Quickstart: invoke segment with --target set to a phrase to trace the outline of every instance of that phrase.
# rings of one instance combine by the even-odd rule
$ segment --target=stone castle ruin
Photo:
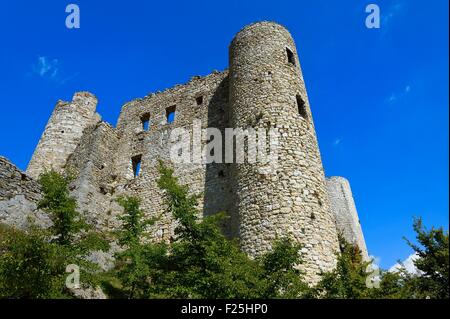
[[[76,92],[71,102],[58,101],[25,173],[19,170],[4,158],[0,158],[0,221],[22,227],[28,214],[39,215],[43,223],[47,222],[43,213],[36,210],[36,203],[41,194],[36,179],[45,169],[69,170],[77,176],[71,186],[71,193],[77,200],[79,209],[89,222],[101,230],[116,229],[119,225],[118,216],[123,212],[115,200],[121,195],[132,195],[141,198],[141,208],[150,216],[158,216],[158,222],[149,230],[155,240],[170,240],[175,226],[172,216],[165,210],[162,191],[157,186],[159,159],[173,167],[181,183],[189,186],[191,191],[202,195],[199,207],[204,216],[223,211],[231,216],[223,230],[228,236],[238,238],[243,250],[251,256],[257,256],[271,249],[271,245],[276,238],[290,236],[303,245],[301,252],[304,262],[301,266],[309,283],[315,283],[321,271],[330,271],[335,266],[339,231],[347,240],[361,247],[364,258],[368,259],[366,246],[348,181],[341,177],[325,178],[312,116],[295,44],[289,32],[281,25],[270,22],[260,22],[245,27],[235,36],[229,48],[229,69],[223,72],[215,72],[205,77],[194,77],[187,83],[126,103],[122,108],[116,127],[104,122],[96,112],[97,98],[88,92]],[[175,128],[184,128],[192,131],[193,123],[201,123],[202,128],[213,127],[223,132],[226,128],[255,128],[274,129],[279,133],[277,168],[269,174],[263,174],[265,163],[172,163],[169,158],[170,132]]]

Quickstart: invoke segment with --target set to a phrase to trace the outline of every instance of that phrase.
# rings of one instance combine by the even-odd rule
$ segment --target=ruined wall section
[[[349,243],[356,244],[361,249],[362,255],[365,260],[369,260],[368,252],[362,230],[352,193],[348,180],[342,177],[331,177],[326,180],[328,194],[331,205],[331,209],[335,217],[338,231],[340,232]]]
[[[89,222],[100,230],[112,230],[118,227],[119,223],[116,217],[121,213],[121,210],[116,202],[117,175],[114,160],[118,144],[118,139],[116,131],[112,126],[105,122],[99,122],[86,128],[79,144],[67,162],[67,171],[76,177],[70,187],[72,196],[77,199],[78,209],[85,217],[88,222]]]
[[[58,102],[49,120],[41,137],[30,162],[27,169],[27,174],[36,179],[44,170],[53,169],[57,171],[62,171],[66,163],[68,157],[72,154],[82,138],[84,129],[100,120],[100,116],[95,112],[97,103],[97,98],[93,95],[87,92],[77,92],[73,97],[72,102],[58,101]]]
[[[116,156],[116,169],[119,183],[122,192],[138,196],[142,201],[141,208],[150,216],[158,216],[159,219],[151,231],[156,238],[168,239],[172,236],[175,225],[170,215],[166,213],[163,201],[163,195],[157,185],[157,179],[159,178],[158,163],[160,159],[174,168],[176,174],[181,184],[189,185],[191,193],[202,194],[202,198],[199,202],[199,209],[206,215],[212,214],[222,210],[229,211],[230,197],[225,195],[231,193],[229,187],[226,164],[179,163],[171,163],[170,158],[170,132],[176,128],[184,128],[191,132],[191,142],[193,137],[193,125],[195,120],[200,121],[197,128],[215,127],[222,129],[226,126],[228,102],[228,81],[227,72],[215,72],[205,77],[195,77],[185,85],[178,85],[170,89],[127,103],[123,108],[117,126],[120,141]],[[141,157],[141,164],[139,176],[134,177],[132,159]],[[167,111],[175,108],[175,120],[170,124],[167,120]],[[149,115],[150,122],[148,130],[144,130],[142,118]]]
[[[278,24],[269,22],[259,22],[246,27],[237,34],[230,46],[230,107],[232,127],[272,128],[279,132],[278,165],[242,164],[235,165],[234,175],[240,221],[240,237],[243,250],[253,256],[257,256],[271,249],[271,244],[278,238],[289,236],[304,246],[301,252],[304,262],[301,267],[306,273],[306,280],[311,283],[317,282],[320,273],[334,268],[336,263],[335,254],[339,249],[334,218],[330,210],[323,169],[311,113],[294,41],[288,31]]]
[[[0,156],[0,223],[3,223],[20,228],[26,228],[29,224],[29,217],[38,224],[45,227],[49,225],[50,221],[46,215],[41,211],[37,209],[37,204],[41,196],[40,185],[33,179],[20,170],[6,158]]]
[[[6,200],[11,198],[17,195],[24,195],[24,197],[32,201],[38,201],[40,198],[40,187],[38,183],[23,172],[10,162],[7,158],[0,156],[0,200]]]
[[[204,217],[224,210],[232,217],[223,229],[231,237],[238,237],[245,252],[252,256],[258,256],[271,250],[273,241],[288,235],[303,246],[300,252],[304,262],[300,267],[306,272],[306,280],[312,284],[317,282],[320,273],[334,268],[338,249],[337,228],[342,231],[348,240],[358,244],[366,257],[367,251],[348,181],[341,178],[332,178],[325,182],[324,174],[312,116],[295,44],[290,34],[283,26],[270,22],[259,22],[246,27],[237,34],[230,46],[230,71],[215,72],[203,77],[195,76],[187,83],[131,101],[123,106],[116,128],[104,123],[96,112],[97,98],[88,92],[75,93],[71,102],[58,102],[47,124],[25,174],[4,158],[0,157],[0,221],[25,228],[27,216],[35,216],[43,226],[49,224],[48,216],[36,210],[36,204],[41,195],[36,179],[45,169],[67,170],[77,176],[70,186],[71,193],[77,200],[79,210],[98,230],[117,230],[120,224],[118,217],[122,210],[115,200],[123,194],[141,198],[141,207],[148,216],[159,218],[150,231],[154,239],[169,240],[173,235],[176,224],[164,205],[163,194],[156,183],[159,177],[158,163],[160,159],[173,168],[180,183],[189,186],[191,192],[202,195],[197,206]],[[279,134],[278,163],[224,164],[225,144],[222,138],[222,163],[172,163],[169,152],[173,144],[169,137],[174,129],[183,128],[190,132],[188,152],[193,153],[192,139],[201,139],[201,150],[209,142],[206,136],[192,135],[197,124],[197,133],[203,128],[219,128],[223,139],[225,128],[275,129]],[[168,111],[175,111],[175,121],[168,123]],[[138,160],[140,167],[140,173],[135,175],[135,167]],[[149,119],[149,129],[143,126]]]

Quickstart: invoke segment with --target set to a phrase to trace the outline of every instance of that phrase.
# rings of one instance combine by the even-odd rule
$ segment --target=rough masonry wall
[[[205,77],[195,77],[188,83],[131,102],[124,105],[118,122],[117,129],[120,141],[115,160],[118,184],[122,187],[121,191],[128,194],[139,196],[142,202],[141,207],[150,216],[160,217],[151,232],[156,238],[169,239],[173,234],[175,225],[170,214],[166,212],[163,200],[163,196],[157,185],[157,179],[159,178],[158,163],[160,159],[174,168],[175,176],[179,177],[180,183],[188,185],[192,193],[201,194],[202,198],[199,202],[199,209],[206,215],[213,214],[222,211],[229,211],[233,199],[227,177],[228,173],[226,164],[180,163],[171,163],[169,151],[171,146],[170,133],[173,129],[184,128],[190,132],[192,142],[194,131],[193,124],[197,125],[199,129],[210,127],[224,128],[227,122],[228,94],[228,81],[227,72],[215,72]],[[141,156],[141,168],[139,176],[134,177],[131,158]],[[171,123],[167,123],[167,109],[175,107],[175,120]],[[150,117],[149,130],[145,131],[142,124],[142,117],[148,113]],[[226,228],[227,233],[231,233],[230,227]],[[201,143],[206,144],[206,136]],[[198,104],[199,97],[203,102]],[[197,133],[196,138],[202,138]]]
[[[0,156],[0,224],[4,224],[24,230],[28,229],[32,223],[43,228],[49,227],[52,223],[47,213],[37,209],[37,204],[41,197],[41,189],[38,182],[21,171],[13,164],[5,158]],[[88,259],[98,264],[105,270],[111,269],[112,265],[112,257],[116,247],[113,246],[112,251],[108,253],[98,252],[92,252]],[[85,299],[105,299],[106,297],[100,289],[95,289],[90,288],[86,289],[74,289],[75,296]]]
[[[303,245],[301,252],[304,262],[301,266],[305,271],[308,282],[316,283],[322,271],[329,271],[335,267],[335,254],[338,250],[337,234],[333,215],[330,210],[322,164],[305,87],[294,42],[288,31],[276,23],[262,22],[248,26],[237,34],[230,46],[230,106],[232,127],[274,128],[279,132],[278,166],[246,163],[234,165],[234,172],[239,216],[240,236],[243,249],[251,255],[257,256],[271,249],[271,245],[276,238],[290,236]],[[265,173],[269,169],[272,173]]]
[[[82,138],[74,153],[68,158],[66,167],[67,171],[75,175],[76,179],[71,184],[71,195],[77,199],[78,209],[92,225],[96,226],[100,230],[113,230],[120,226],[116,215],[122,212],[116,201],[117,174],[114,164],[115,153],[118,147],[118,139],[116,130],[107,123],[103,122],[99,122],[86,128]]]
[[[343,237],[349,242],[357,245],[361,250],[364,260],[369,260],[368,253],[363,234],[356,208],[351,189],[348,180],[342,177],[329,177],[326,182],[328,193],[331,204],[331,209],[335,217],[338,231],[342,233]]]
[[[27,169],[27,174],[36,179],[37,179],[42,172],[49,169],[54,169],[61,172],[66,163],[68,157],[72,154],[79,143],[83,134],[83,130],[90,125],[99,121],[100,117],[95,112],[97,101],[96,97],[87,92],[78,92],[73,97],[72,102],[57,101],[58,102],[49,120],[41,137],[30,162]]]
[[[49,218],[41,211],[37,209],[37,203],[41,197],[39,184],[34,180],[21,171],[13,164],[5,158],[0,156],[0,222],[23,229],[29,226],[29,218],[37,224],[45,227],[50,224]]]
[[[71,193],[77,200],[79,210],[98,230],[116,230],[120,224],[118,217],[123,212],[116,200],[121,195],[138,196],[141,200],[141,207],[146,215],[159,218],[149,232],[156,240],[171,240],[176,224],[164,205],[163,194],[157,185],[159,159],[172,167],[181,184],[188,185],[192,193],[201,194],[199,210],[204,217],[224,210],[231,217],[223,229],[228,236],[239,238],[244,251],[255,257],[269,250],[274,240],[288,235],[303,245],[301,252],[304,262],[300,267],[306,272],[306,280],[312,284],[316,283],[321,272],[332,270],[336,262],[335,253],[339,250],[335,217],[339,228],[346,230],[346,236],[359,244],[367,254],[360,226],[356,227],[357,216],[349,186],[340,180],[330,179],[326,185],[311,112],[294,41],[287,30],[276,23],[262,22],[247,26],[237,34],[230,46],[230,71],[215,72],[205,77],[194,77],[187,83],[127,103],[123,106],[116,128],[100,121],[100,116],[95,112],[97,101],[94,95],[86,92],[75,93],[72,102],[58,102],[28,166],[27,173],[35,179],[45,169],[67,170],[75,174],[76,178],[71,185]],[[194,153],[192,139],[200,139],[202,149],[211,137],[201,134],[200,129],[219,128],[223,138],[225,128],[252,128],[275,129],[279,134],[278,160],[274,163],[223,164],[225,143],[222,138],[222,163],[207,164],[198,162],[183,163],[170,162],[169,152],[174,143],[169,138],[173,129],[184,128],[190,132],[188,152]],[[36,181],[28,177],[4,159],[0,157],[0,222],[22,225],[24,217],[35,210],[39,194]],[[98,257],[106,270],[111,264],[111,253]],[[135,176],[132,163],[140,159],[140,172]],[[175,111],[175,120],[168,124],[167,115],[169,110]],[[148,131],[143,124],[147,119],[150,123]]]

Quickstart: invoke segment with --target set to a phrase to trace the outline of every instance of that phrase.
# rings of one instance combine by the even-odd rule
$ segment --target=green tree
[[[219,225],[226,217],[225,213],[220,213],[200,219],[197,204],[199,196],[189,194],[189,188],[179,184],[177,178],[173,176],[173,170],[160,163],[160,177],[157,184],[165,193],[165,197],[168,210],[178,222],[175,232],[175,237],[169,247],[166,261],[159,265],[165,267],[159,270],[164,274],[155,280],[155,284],[150,291],[150,296],[184,298],[256,298],[260,295],[262,283],[260,277],[261,269],[257,261],[249,259],[239,248],[236,242],[228,240],[222,233]]]
[[[441,227],[437,229],[433,227],[429,230],[425,228],[421,218],[414,219],[413,228],[416,233],[417,245],[406,239],[409,246],[415,251],[419,258],[414,261],[415,266],[420,272],[420,274],[411,279],[413,282],[415,298],[426,298],[449,299],[449,241],[448,232]]]
[[[283,239],[276,243],[272,252],[257,259],[251,259],[239,249],[238,243],[225,237],[219,227],[226,217],[224,212],[201,218],[197,205],[199,196],[190,194],[187,186],[182,186],[173,174],[173,170],[160,163],[158,185],[164,193],[168,214],[172,214],[177,224],[174,236],[169,243],[144,243],[145,231],[144,225],[152,223],[147,222],[139,208],[139,203],[137,199],[128,198],[122,201],[125,211],[121,243],[127,247],[119,256],[116,265],[123,295],[132,298],[224,298],[253,298],[298,297],[302,295],[307,287],[301,280],[301,275],[296,267],[300,262],[298,253],[299,246],[292,245],[291,241]]]
[[[321,280],[315,288],[315,297],[339,299],[354,299],[367,298],[369,294],[369,289],[366,284],[368,274],[366,271],[370,263],[363,261],[360,249],[355,245],[349,243],[341,236],[339,236],[340,247],[340,251],[337,255],[337,266],[333,271],[323,274]]]
[[[413,276],[404,269],[399,269],[401,270],[395,272],[383,270],[380,272],[379,279],[379,288],[373,288],[368,291],[367,297],[373,299],[409,299],[414,298],[413,285]]]
[[[421,218],[414,220],[413,227],[416,233],[418,245],[414,244],[408,240],[407,241],[419,257],[413,262],[420,273],[411,275],[404,267],[396,272],[382,270],[379,275],[379,287],[368,288],[365,284],[368,275],[365,271],[369,263],[363,261],[359,249],[340,238],[341,251],[338,257],[337,266],[334,271],[323,274],[322,279],[315,289],[315,296],[325,298],[365,298],[388,299],[435,298],[449,298],[449,284],[448,280],[449,266],[449,252],[448,233],[441,228],[428,230],[424,227]]]
[[[71,179],[55,172],[51,171],[42,174],[39,179],[42,189],[43,197],[37,206],[48,214],[52,222],[52,226],[47,229],[42,229],[32,224],[28,230],[20,230],[4,225],[0,229],[0,296],[10,298],[69,298],[74,296],[66,286],[65,281],[68,275],[66,267],[73,264],[79,266],[81,283],[85,286],[96,286],[98,282],[97,277],[98,266],[87,259],[88,255],[95,250],[107,250],[109,245],[99,234],[91,230],[76,210],[76,201],[69,196],[68,186]]]
[[[310,296],[311,291],[307,284],[303,281],[303,273],[297,268],[302,262],[299,256],[299,252],[302,246],[298,244],[294,244],[289,238],[284,238],[275,242],[273,250],[263,255],[260,260],[262,267],[262,277],[265,284],[265,288],[261,297],[266,298],[301,298]]]
[[[143,212],[139,207],[140,203],[138,199],[133,197],[120,197],[117,202],[124,208],[124,214],[119,218],[123,221],[121,229],[118,233],[119,243],[125,249],[116,254],[116,263],[115,272],[120,282],[123,297],[130,298],[144,298],[148,289],[149,281],[151,274],[152,249],[157,248],[157,244],[154,245],[142,243],[146,236],[145,232],[148,226],[154,223],[155,219],[146,219]]]
[[[64,279],[65,266],[59,257],[58,250],[55,245],[48,243],[48,235],[46,232],[36,228],[27,232],[23,231],[1,224],[0,227],[0,298],[62,298],[66,294],[60,289]]]
[[[75,199],[69,196],[69,185],[72,179],[69,175],[62,175],[54,171],[50,171],[40,175],[39,180],[42,190],[43,196],[38,204],[38,208],[43,210],[48,213],[53,224],[50,229],[55,237],[53,240],[54,241],[61,245],[69,245],[73,242],[73,237],[82,230],[87,230],[89,227],[83,220],[80,215],[76,210],[77,205]]]

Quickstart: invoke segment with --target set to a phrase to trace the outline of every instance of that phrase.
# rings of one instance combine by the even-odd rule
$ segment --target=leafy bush
[[[301,297],[307,287],[301,280],[301,275],[295,266],[300,263],[298,252],[300,247],[292,244],[287,238],[274,244],[274,250],[261,258],[253,260],[240,250],[237,242],[227,239],[222,233],[219,225],[226,217],[225,213],[199,218],[200,212],[196,209],[198,196],[189,194],[188,187],[180,185],[172,170],[160,163],[160,177],[157,184],[165,193],[166,205],[178,224],[175,230],[175,238],[169,243],[143,243],[143,239],[145,226],[151,224],[153,220],[147,221],[139,209],[138,200],[131,198],[123,198],[119,201],[124,208],[124,225],[121,233],[122,242],[127,248],[118,255],[116,269],[125,296],[131,297],[164,298],[252,298]]]
[[[65,284],[67,276],[66,269],[67,265],[77,265],[80,270],[80,276],[82,283],[86,286],[94,286],[98,283],[96,273],[99,269],[96,264],[88,261],[86,257],[94,250],[106,250],[108,246],[107,242],[97,233],[91,230],[76,210],[76,201],[69,196],[68,186],[70,182],[70,178],[51,171],[42,174],[39,179],[43,193],[43,199],[39,202],[38,207],[48,213],[53,225],[46,230],[33,225],[28,230],[20,230],[4,225],[0,225],[0,298],[73,298],[73,293]]]

